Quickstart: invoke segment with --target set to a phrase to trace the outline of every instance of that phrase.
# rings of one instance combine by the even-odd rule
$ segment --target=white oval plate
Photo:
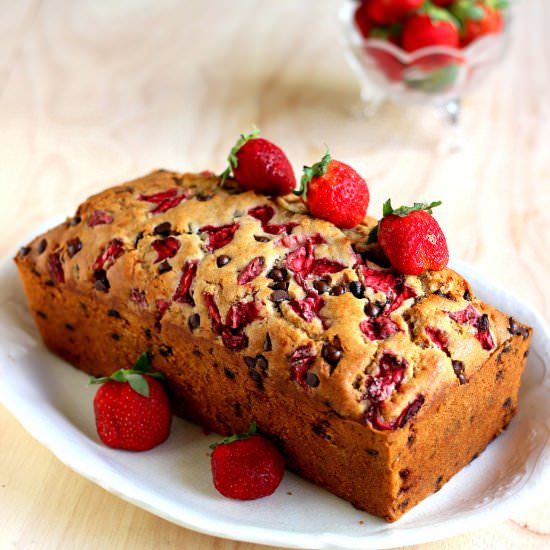
[[[87,376],[45,350],[28,310],[15,267],[9,260],[0,269],[0,400],[18,419],[28,432],[73,470],[122,498],[172,522],[206,534],[256,543],[297,548],[386,548],[432,541],[456,535],[506,519],[550,480],[550,364],[550,337],[540,317],[528,307],[505,292],[497,290],[470,267],[462,264],[455,266],[472,284],[478,296],[534,327],[534,337],[520,394],[518,414],[504,434],[495,440],[481,456],[458,474],[438,492],[425,500],[396,523],[391,524],[355,509],[346,502],[288,472],[274,496],[250,502],[234,501],[222,498],[212,487],[208,452],[215,435],[206,436],[199,427],[175,418],[172,435],[163,445],[145,453],[131,453],[109,449],[99,442],[95,429],[92,404],[95,388],[87,385]]]

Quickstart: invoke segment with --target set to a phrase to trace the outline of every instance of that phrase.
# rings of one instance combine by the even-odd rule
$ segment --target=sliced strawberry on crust
[[[228,244],[233,240],[235,233],[239,227],[239,223],[235,222],[236,223],[219,226],[207,225],[200,228],[200,232],[208,234],[208,242],[207,247],[210,252],[212,252]]]
[[[149,202],[155,205],[153,209],[149,212],[153,214],[163,213],[179,205],[187,196],[187,191],[176,187],[160,192],[148,195],[140,194],[137,200]]]
[[[195,304],[194,300],[190,291],[191,286],[195,277],[197,271],[199,260],[192,260],[185,263],[178,286],[173,296],[173,301],[178,303],[187,304],[194,306]]]

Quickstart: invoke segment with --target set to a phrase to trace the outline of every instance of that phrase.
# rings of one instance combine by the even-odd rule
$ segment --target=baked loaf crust
[[[420,500],[435,491],[486,447],[506,426],[515,413],[520,380],[532,330],[476,299],[469,284],[451,269],[405,277],[383,266],[378,247],[364,245],[374,219],[348,232],[304,214],[291,198],[274,200],[249,192],[241,192],[230,180],[222,190],[217,176],[182,174],[162,170],[91,197],[78,208],[75,216],[23,247],[15,258],[31,309],[46,346],[77,367],[96,376],[106,375],[131,362],[142,350],[149,350],[155,369],[166,375],[177,413],[223,434],[245,431],[252,420],[281,447],[289,468],[367,511],[393,521]]]

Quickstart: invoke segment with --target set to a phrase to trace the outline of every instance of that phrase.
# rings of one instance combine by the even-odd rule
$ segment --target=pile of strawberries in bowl
[[[444,102],[458,98],[488,72],[489,68],[500,59],[505,49],[509,16],[507,2],[503,0],[349,0],[343,5],[340,14],[350,55],[350,60],[360,79],[363,99],[373,100],[373,87],[377,89],[378,96],[403,101],[433,99]]]

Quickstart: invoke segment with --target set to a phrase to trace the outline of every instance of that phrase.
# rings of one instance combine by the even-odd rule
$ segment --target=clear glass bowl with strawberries
[[[429,102],[444,106],[453,121],[457,120],[461,96],[477,85],[503,56],[507,43],[510,16],[507,1],[498,0],[346,0],[340,11],[340,19],[343,26],[349,61],[359,78],[366,113],[373,112],[385,99],[402,103]]]

